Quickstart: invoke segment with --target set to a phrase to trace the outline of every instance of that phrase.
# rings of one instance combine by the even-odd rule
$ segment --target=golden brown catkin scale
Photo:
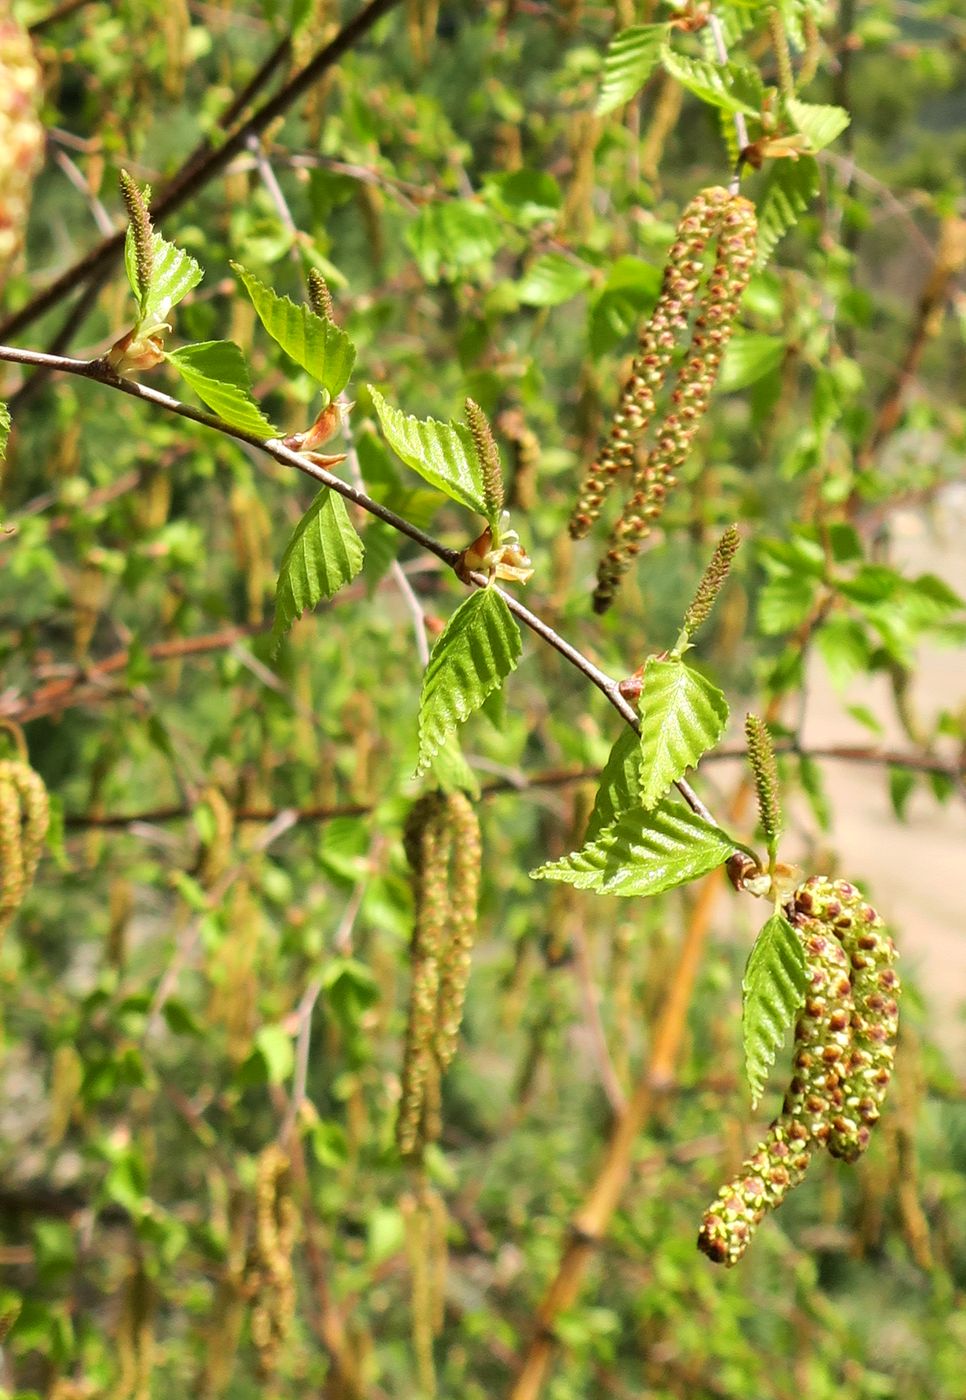
[[[813,876],[794,892],[789,912],[793,919],[819,922],[839,940],[849,963],[853,1004],[850,1019],[849,1049],[841,1062],[841,1102],[832,1118],[826,1146],[832,1155],[853,1162],[867,1147],[871,1128],[876,1124],[892,1073],[898,1024],[898,998],[902,987],[894,965],[897,953],[877,911],[863,900],[858,890],[848,882]]]
[[[10,14],[6,0],[0,0],[0,293],[22,243],[28,212],[32,184],[43,155],[44,132],[37,113],[42,94],[40,72],[28,33]]]
[[[446,797],[441,793],[431,793],[417,801],[410,812],[403,843],[413,872],[415,918],[411,952],[411,987],[402,1076],[401,1097],[396,1129],[397,1144],[402,1156],[417,1156],[427,1140],[425,1114],[427,1091],[438,1071],[436,1044],[439,985],[439,964],[448,915],[448,867],[452,834],[447,818]]]
[[[790,1190],[802,1180],[815,1147],[827,1140],[831,1119],[841,1093],[837,1068],[847,1047],[852,1005],[847,959],[837,939],[820,922],[803,917],[796,927],[805,952],[808,977],[805,1002],[796,1021],[794,1071],[780,1116],[771,1124],[766,1137],[721,1190],[703,1217],[697,1245],[713,1261],[731,1267],[742,1257],[764,1215],[780,1205]]]
[[[0,760],[0,933],[6,927],[32,885],[48,831],[50,811],[49,797],[41,778],[28,764],[19,760]]]
[[[680,369],[670,399],[672,406],[656,430],[655,442],[643,463],[634,470],[629,497],[612,531],[608,547],[600,563],[593,603],[595,612],[602,613],[611,605],[619,584],[663,510],[667,493],[677,482],[677,474],[687,458],[707,408],[738,314],[740,301],[752,272],[757,240],[757,223],[753,204],[739,195],[728,196],[718,215],[716,257],[685,360]]]
[[[446,800],[453,840],[449,933],[441,963],[437,1023],[436,1053],[441,1067],[445,1069],[453,1059],[457,1046],[476,930],[480,878],[481,848],[479,822],[473,805],[463,793],[453,793]]]
[[[622,389],[609,434],[585,475],[570,522],[570,535],[576,539],[585,536],[598,516],[604,498],[618,476],[633,469],[636,442],[648,425],[679,337],[686,329],[704,270],[703,255],[718,226],[721,210],[730,197],[724,188],[714,187],[701,191],[684,210],[666,263],[660,295],[651,317],[640,334],[638,352]]]

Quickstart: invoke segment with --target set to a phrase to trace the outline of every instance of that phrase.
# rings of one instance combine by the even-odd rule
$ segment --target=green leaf
[[[254,1039],[254,1049],[263,1062],[265,1074],[269,1083],[280,1084],[291,1074],[294,1066],[294,1053],[291,1035],[279,1024],[268,1024],[262,1026],[256,1033]]]
[[[421,475],[425,480],[448,496],[484,516],[488,515],[480,465],[469,429],[457,423],[444,424],[432,419],[421,420],[389,405],[377,389],[369,385],[369,391],[387,441],[403,462]]]
[[[647,809],[653,808],[675,782],[718,742],[727,725],[729,710],[723,693],[702,675],[678,661],[664,661],[651,658],[646,663],[639,705],[641,717],[640,757],[640,788],[642,805]]]
[[[630,27],[616,35],[610,43],[604,59],[601,88],[596,108],[596,115],[603,115],[626,102],[641,89],[661,59],[661,50],[668,33],[668,26],[663,23]]]
[[[251,381],[248,367],[241,349],[231,341],[209,341],[186,346],[169,353],[165,356],[201,400],[229,425],[263,438],[275,436],[277,431],[252,400],[250,395]]]
[[[495,691],[516,667],[522,650],[519,629],[502,597],[494,588],[484,588],[474,592],[455,612],[435,645],[424,676],[419,707],[418,775],[426,769],[449,735]]]
[[[832,143],[848,126],[851,119],[849,113],[842,107],[806,103],[790,97],[785,103],[785,107],[798,132],[807,137],[814,154]]]
[[[760,333],[739,333],[733,335],[724,355],[717,384],[717,392],[728,393],[743,389],[756,382],[780,366],[785,356],[785,342],[783,338]]]
[[[165,325],[171,310],[202,280],[204,273],[197,261],[186,252],[156,233],[152,237],[153,262],[149,287],[139,291],[133,231],[129,225],[125,242],[125,266],[128,279],[139,305],[139,325],[149,328]]]
[[[736,843],[722,830],[705,822],[679,803],[665,802],[648,812],[639,807],[626,812],[579,851],[531,872],[532,877],[565,882],[578,887],[629,898],[653,895],[693,880],[724,863],[736,849]]]
[[[901,822],[906,820],[908,802],[917,784],[917,773],[913,770],[890,765],[888,772],[888,781],[890,800],[896,816]]]
[[[493,211],[478,201],[465,200],[431,201],[424,205],[406,229],[405,239],[416,257],[421,274],[427,282],[436,283],[443,279],[448,280],[481,264],[487,263],[503,245],[506,237]]]
[[[585,843],[592,842],[623,813],[630,808],[640,806],[640,738],[628,725],[622,731],[612,748],[601,775],[595,802],[585,833]]]
[[[811,608],[815,591],[814,582],[806,576],[782,575],[770,580],[761,591],[758,602],[758,620],[761,631],[766,635],[777,635],[789,631],[804,620]]]
[[[268,333],[286,354],[309,374],[331,398],[337,397],[347,384],[355,361],[355,347],[345,332],[331,321],[318,316],[306,305],[296,304],[286,297],[278,295],[239,264],[231,263],[232,267],[243,283],[259,318]]]
[[[744,1054],[746,1073],[751,1090],[753,1107],[757,1105],[776,1054],[805,999],[807,979],[804,948],[794,929],[784,916],[776,913],[764,925],[751,951],[742,981]]]
[[[360,571],[363,561],[363,545],[349,519],[342,496],[324,486],[296,527],[282,558],[277,586],[272,641],[275,649],[296,619],[323,599],[330,598]]]
[[[533,306],[556,306],[568,301],[586,288],[590,281],[590,271],[559,253],[549,253],[537,258],[525,272],[516,286],[517,297],[521,304]]]
[[[758,240],[756,264],[759,268],[767,262],[780,239],[798,220],[808,208],[819,189],[819,172],[817,162],[809,155],[798,160],[782,159],[773,161],[762,190],[758,208]]]
[[[666,71],[679,81],[686,89],[706,103],[732,113],[741,112],[750,116],[758,116],[761,103],[752,99],[761,89],[760,78],[756,84],[752,71],[732,62],[724,66],[678,54],[665,44],[661,53],[661,61]]]
[[[559,182],[548,172],[524,168],[513,172],[494,174],[487,177],[486,195],[502,212],[524,227],[555,220],[561,208],[562,198]]]
[[[869,668],[871,660],[872,650],[864,629],[859,621],[839,615],[830,616],[815,633],[815,644],[827,667],[833,686],[841,692],[855,676]]]
[[[5,461],[6,450],[12,423],[11,417],[6,403],[0,400],[0,462]]]

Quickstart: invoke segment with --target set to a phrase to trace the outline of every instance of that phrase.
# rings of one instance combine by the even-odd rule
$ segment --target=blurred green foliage
[[[0,1243],[4,1395],[52,1397],[407,1397],[421,1393],[410,1322],[412,1190],[394,1144],[412,906],[400,832],[413,796],[420,664],[398,564],[435,632],[465,594],[435,558],[353,511],[368,552],[361,576],[272,647],[273,583],[286,542],[314,496],[309,484],[244,446],[95,384],[62,375],[23,392],[3,367],[15,425],[3,481],[0,718],[20,724],[63,829],[0,952]],[[836,683],[885,676],[916,767],[892,770],[891,793],[900,816],[914,785],[961,802],[962,780],[934,759],[966,741],[966,708],[952,692],[924,717],[907,704],[922,641],[963,644],[963,604],[941,577],[908,577],[894,560],[892,520],[901,505],[941,510],[966,449],[963,253],[930,305],[923,292],[964,232],[966,2],[781,5],[793,40],[815,16],[817,71],[805,99],[849,109],[853,124],[818,160],[818,196],[752,281],[712,409],[651,548],[602,622],[588,607],[598,546],[565,536],[578,474],[606,423],[637,327],[654,302],[679,211],[697,189],[730,178],[731,119],[656,72],[638,100],[595,117],[603,54],[617,27],[673,17],[670,5],[411,4],[390,15],[247,153],[161,228],[205,267],[205,281],[177,310],[170,345],[232,337],[254,367],[253,397],[284,434],[307,428],[317,387],[268,341],[230,269],[233,260],[299,302],[308,268],[321,270],[359,357],[349,392],[360,471],[372,496],[461,549],[479,526],[395,461],[380,438],[367,382],[409,413],[457,418],[468,394],[491,416],[503,452],[511,515],[537,570],[525,601],[616,677],[669,647],[721,529],[738,520],[746,541],[718,609],[688,660],[795,741],[804,722],[806,666],[814,656]],[[966,1333],[966,1106],[962,1082],[933,1043],[929,1006],[907,993],[896,1083],[869,1156],[855,1169],[824,1160],[732,1273],[716,1272],[694,1247],[699,1213],[753,1138],[740,1061],[740,976],[760,911],[722,895],[693,995],[683,1056],[634,1150],[631,1183],[578,1302],[554,1321],[559,1351],[546,1400],[607,1396],[947,1400],[961,1394]],[[530,637],[518,671],[462,732],[465,757],[484,791],[481,925],[461,1050],[444,1084],[442,1141],[428,1154],[428,1179],[446,1204],[449,1270],[436,1362],[441,1397],[507,1396],[614,1118],[602,1087],[603,1041],[624,1094],[642,1074],[696,896],[693,888],[630,904],[531,882],[528,870],[579,845],[594,786],[562,776],[601,768],[620,726],[600,694]],[[98,211],[119,223],[118,168],[159,189],[294,23],[291,62],[305,61],[352,11],[332,2],[86,3],[36,34],[46,82],[47,163],[35,186],[25,263],[6,288],[13,311],[98,239]],[[288,1284],[257,1256],[259,1177],[292,1112],[293,1300],[273,1351],[262,1336]],[[818,761],[792,753],[782,763],[797,851],[810,869],[835,867]],[[73,335],[75,353],[102,353],[134,321],[121,261]],[[770,86],[777,72],[759,4],[719,4],[733,50]],[[735,781],[711,767],[701,793],[724,816]],[[44,347],[64,318],[59,306],[20,339]],[[760,201],[779,161],[741,184]],[[163,365],[144,380],[178,395],[177,376]],[[678,35],[676,49],[699,57],[706,35]],[[49,14],[38,0],[14,7],[27,23]]]

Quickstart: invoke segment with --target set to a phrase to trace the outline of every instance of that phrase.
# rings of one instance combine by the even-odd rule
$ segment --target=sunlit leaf
[[[231,341],[209,341],[186,346],[168,353],[166,357],[202,401],[227,423],[238,429],[265,438],[275,436],[276,430],[250,397],[251,381],[248,366],[240,348]]]
[[[807,103],[790,97],[785,104],[786,111],[800,133],[807,137],[813,153],[818,152],[833,142],[848,126],[851,119],[849,113],[842,107]]]
[[[242,266],[232,262],[232,267],[243,283],[259,318],[268,333],[284,352],[313,378],[331,398],[335,398],[347,384],[355,361],[355,347],[347,334],[330,320],[316,315],[307,305],[293,303],[289,298],[278,295]]]
[[[782,914],[774,914],[764,925],[751,951],[742,982],[743,1008],[743,1033],[745,1066],[754,1106],[758,1102],[775,1056],[805,999],[806,983],[806,964],[804,948],[794,929]]]
[[[363,545],[349,519],[342,496],[324,486],[296,527],[283,555],[278,579],[272,638],[276,647],[298,617],[324,599],[330,598],[359,572],[363,563]]]
[[[680,54],[665,45],[662,50],[661,61],[666,71],[678,80],[686,89],[706,103],[732,113],[739,112],[752,116],[757,116],[760,108],[761,81],[753,71],[732,62],[724,66]]]
[[[496,690],[516,667],[522,650],[519,629],[501,595],[494,588],[483,588],[474,592],[454,613],[433,649],[424,677],[419,707],[419,739],[417,772],[424,771],[450,734]]]
[[[704,821],[682,805],[668,800],[649,812],[639,807],[627,811],[579,851],[534,870],[531,877],[563,882],[598,892],[628,897],[653,895],[688,882],[723,864],[735,850],[735,843],[723,830]]]
[[[487,515],[481,468],[469,429],[457,423],[444,424],[433,419],[419,419],[391,406],[373,386],[368,387],[387,442],[396,454],[425,480],[448,496],[482,515]]]
[[[668,34],[668,25],[652,24],[632,27],[622,31],[612,39],[604,59],[601,88],[596,109],[597,115],[603,115],[626,102],[641,89],[660,60],[662,46]]]
[[[592,842],[626,810],[640,805],[640,740],[634,730],[625,725],[614,744],[600,777],[595,803],[585,832],[585,842]]]
[[[197,261],[186,252],[156,233],[152,237],[153,256],[150,283],[146,289],[139,288],[136,253],[133,230],[129,225],[125,241],[125,266],[130,284],[139,304],[139,319],[146,327],[165,324],[171,310],[202,280],[204,273]]]
[[[723,693],[702,675],[680,662],[650,659],[646,663],[639,705],[641,717],[640,757],[640,794],[644,808],[652,808],[701,756],[718,742],[727,724],[729,712]]]

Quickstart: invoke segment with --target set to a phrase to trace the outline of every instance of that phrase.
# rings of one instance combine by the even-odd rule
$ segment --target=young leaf
[[[763,927],[751,951],[742,982],[743,1008],[743,1036],[746,1073],[751,1090],[753,1107],[757,1105],[768,1076],[768,1072],[799,1008],[804,1004],[807,978],[804,948],[794,929],[782,914],[774,914]]]
[[[601,775],[595,802],[585,833],[585,843],[591,843],[624,812],[641,804],[640,789],[640,739],[633,729],[625,726],[612,748]]]
[[[389,405],[379,391],[369,385],[369,390],[387,442],[402,461],[444,494],[484,516],[487,512],[482,472],[470,430],[462,425],[454,423],[445,424],[432,419],[421,420]]]
[[[551,307],[562,304],[576,296],[587,287],[591,279],[589,271],[561,254],[552,252],[539,256],[523,274],[515,289],[518,300],[522,305]]]
[[[740,112],[750,116],[758,116],[760,106],[751,100],[756,88],[760,89],[760,79],[755,83],[753,73],[733,63],[723,66],[703,60],[688,58],[665,45],[662,50],[661,61],[666,71],[703,102],[733,113]]]
[[[703,676],[678,661],[666,661],[650,658],[645,666],[643,687],[639,702],[641,717],[640,757],[640,789],[642,805],[647,809],[653,808],[679,778],[718,742],[727,724],[729,709],[723,693]]]
[[[435,645],[424,676],[419,708],[418,774],[426,769],[449,735],[496,690],[516,667],[522,650],[519,629],[502,597],[494,588],[484,588],[473,593],[455,612]]]
[[[137,266],[137,252],[133,231],[129,225],[125,242],[125,261],[128,277],[139,303],[139,325],[147,331],[166,324],[171,310],[202,280],[204,273],[197,261],[186,252],[155,233],[152,240],[152,260],[149,286],[139,289]]]
[[[604,59],[601,88],[596,108],[596,115],[603,115],[626,102],[641,89],[660,60],[662,46],[667,36],[668,26],[661,24],[651,24],[631,27],[616,35],[610,43]]]
[[[342,497],[327,487],[323,487],[295,529],[282,558],[277,587],[272,639],[276,649],[295,620],[321,600],[330,598],[360,571],[363,561],[362,542],[350,521]]]
[[[759,201],[758,214],[758,239],[756,265],[760,268],[767,262],[780,239],[809,207],[819,188],[819,174],[817,162],[811,157],[805,156],[796,161],[782,159],[773,161]]]
[[[232,427],[266,438],[276,435],[276,430],[252,400],[250,394],[251,382],[248,367],[241,349],[231,341],[209,341],[186,346],[168,353],[166,357],[202,401]]]
[[[849,113],[842,107],[806,103],[790,97],[785,103],[786,111],[800,133],[808,138],[813,153],[818,152],[833,142],[847,128],[851,119]]]
[[[560,881],[599,892],[628,897],[653,895],[693,880],[724,863],[736,849],[735,842],[720,828],[712,826],[678,803],[664,802],[649,812],[639,807],[627,811],[579,851],[531,872],[532,877]]]
[[[335,398],[347,384],[355,361],[355,347],[345,332],[331,321],[317,315],[306,305],[296,304],[286,297],[278,295],[242,266],[232,262],[232,267],[243,283],[259,318],[268,333],[286,354],[309,374],[331,398]]]

